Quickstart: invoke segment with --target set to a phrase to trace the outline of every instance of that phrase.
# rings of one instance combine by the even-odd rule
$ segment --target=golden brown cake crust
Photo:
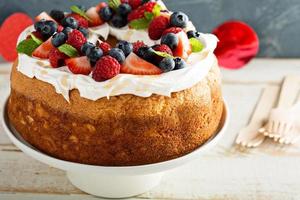
[[[217,64],[213,66],[206,78],[190,89],[172,94],[172,98],[156,95],[146,98],[139,97],[132,95],[124,95],[113,97],[109,99],[104,98],[94,101],[80,97],[78,90],[70,91],[70,104],[61,95],[56,93],[52,85],[38,80],[29,78],[17,71],[15,62],[12,70],[11,79],[11,93],[8,105],[8,111],[9,119],[25,140],[40,150],[57,158],[81,163],[105,166],[126,166],[139,165],[159,162],[179,157],[192,151],[208,140],[217,130],[223,111],[223,103],[220,85],[220,73]]]

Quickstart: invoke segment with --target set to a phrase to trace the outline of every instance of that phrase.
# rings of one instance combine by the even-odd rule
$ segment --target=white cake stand
[[[225,109],[218,133],[212,138],[196,150],[184,156],[171,160],[154,164],[126,167],[108,167],[88,165],[65,161],[54,158],[47,155],[38,150],[25,141],[9,122],[6,109],[6,101],[2,108],[2,123],[6,133],[12,142],[26,154],[41,162],[62,170],[66,171],[68,178],[74,186],[85,192],[99,197],[116,198],[122,198],[135,196],[148,191],[159,184],[163,175],[168,171],[183,165],[200,157],[205,152],[215,146],[222,136],[223,136],[228,125],[229,117],[228,107],[225,101],[224,106]]]

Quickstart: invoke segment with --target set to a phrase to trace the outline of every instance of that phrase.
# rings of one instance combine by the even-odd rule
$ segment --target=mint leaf
[[[161,57],[166,58],[174,58],[174,57],[167,53],[158,51],[154,51],[155,54]]]
[[[30,35],[33,41],[34,40],[38,46],[39,45],[40,45],[44,42],[38,38],[33,34],[31,33]]]
[[[71,11],[72,11],[77,14],[78,14],[83,17],[89,21],[91,21],[84,11],[79,8],[78,6],[74,5],[70,7]]]
[[[189,40],[192,48],[192,52],[199,52],[203,50],[204,46],[198,39],[194,38],[190,38]]]
[[[139,30],[140,29],[147,29],[151,21],[146,19],[147,18],[140,18],[142,19],[137,19],[130,22],[129,25],[131,28]]]
[[[108,0],[108,3],[109,7],[116,11],[119,6],[121,3],[121,1],[119,0]]]
[[[77,57],[79,55],[77,49],[72,46],[68,44],[64,44],[58,47],[58,49],[59,51],[65,54],[70,57]]]
[[[153,9],[152,12],[154,16],[155,17],[159,16],[161,12],[161,8],[162,9],[160,5],[158,4],[156,4]]]
[[[150,12],[145,12],[144,15],[147,20],[152,21],[154,18],[154,14]]]
[[[19,53],[23,53],[29,56],[31,56],[33,52],[39,45],[32,39],[28,39],[21,41],[17,46],[17,52]]]

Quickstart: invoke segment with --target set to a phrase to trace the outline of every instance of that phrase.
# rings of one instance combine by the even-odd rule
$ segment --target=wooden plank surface
[[[171,171],[164,177],[161,185],[134,199],[262,199],[300,199],[300,193],[300,147],[296,146],[287,147],[274,144],[272,141],[268,141],[260,147],[255,149],[243,149],[234,145],[234,140],[239,130],[246,125],[252,113],[264,87],[269,84],[279,85],[285,74],[300,74],[300,60],[265,60],[259,59],[251,63],[247,68],[237,71],[231,71],[223,70],[224,82],[223,92],[231,111],[231,121],[225,136],[213,150],[188,165]],[[74,199],[82,199],[87,200],[96,198],[84,194],[69,183],[63,171],[52,168],[32,159],[14,147],[5,135],[0,125],[0,199],[61,199],[65,200]],[[3,97],[9,92],[9,64],[4,67],[0,64],[0,104],[4,101]]]

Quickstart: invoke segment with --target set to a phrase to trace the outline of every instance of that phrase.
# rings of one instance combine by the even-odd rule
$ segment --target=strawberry
[[[40,32],[36,31],[33,32],[26,37],[26,39],[28,39],[32,38],[31,35],[32,34],[39,39],[43,41],[44,40],[43,37]]]
[[[107,7],[108,6],[106,2],[102,2],[100,3],[96,6],[96,10],[99,14],[99,11],[102,9],[100,8]]]
[[[99,45],[99,49],[100,47],[103,52],[105,56],[106,55],[107,55],[111,49],[111,45],[109,43],[105,42],[101,42]]]
[[[176,34],[182,31],[183,31],[183,29],[179,27],[172,27],[167,29],[163,32],[162,36],[163,36],[169,33],[173,33]]]
[[[138,42],[134,42],[133,45],[133,52],[137,54],[137,53],[139,49],[139,48],[144,47],[146,46],[143,41],[136,41]]]
[[[253,58],[256,56],[259,50],[259,39],[255,31],[247,24],[243,22],[239,21],[228,21],[216,28],[213,32],[219,39],[220,41],[217,46],[215,53],[221,66],[231,69],[237,69],[242,67],[246,64]]]
[[[86,14],[91,21],[89,21],[89,26],[93,27],[96,26],[102,25],[104,22],[100,17],[97,10],[97,7],[92,7],[86,11]],[[99,11],[101,9],[100,7]]]
[[[184,59],[187,59],[188,57],[192,52],[191,46],[188,38],[186,33],[183,31],[176,34],[178,36],[179,40],[178,46],[173,51],[173,55],[176,57],[180,57]]]
[[[128,18],[127,18],[129,22],[134,20],[139,19],[144,17],[144,13],[147,12],[152,12],[154,7],[156,4],[156,2],[150,2],[152,1],[148,2],[139,7],[131,12],[128,16]]]
[[[68,39],[66,43],[69,44],[75,48],[79,51],[81,50],[81,46],[85,43],[87,42],[87,40],[83,34],[78,30],[74,30],[68,34]]]
[[[142,0],[128,0],[128,4],[130,5],[133,10],[137,8],[141,5],[142,5]]]
[[[104,56],[99,60],[98,60],[95,66],[92,76],[95,81],[104,81],[112,78],[118,75],[120,72],[121,65],[119,63],[116,59],[110,56]]]
[[[158,75],[162,73],[162,70],[150,63],[137,56],[136,54],[132,53],[126,58],[126,59],[121,68],[121,72],[126,74],[145,75]]]
[[[35,17],[35,21],[40,21],[44,19],[44,20],[48,20],[53,21],[57,23],[52,17],[45,12],[40,13],[38,16]]]
[[[60,52],[57,48],[54,48],[50,51],[49,56],[49,60],[52,67],[55,68],[63,66],[65,64],[64,60],[67,58],[68,58],[64,53]]]
[[[70,58],[66,60],[65,61],[65,62],[69,69],[72,73],[77,74],[89,75],[91,73],[92,69],[90,62],[86,56],[84,56],[82,57]]]
[[[87,19],[86,19],[80,15],[75,13],[72,13],[68,15],[68,17],[72,17],[78,21],[79,27],[89,28],[88,27],[89,23]]]
[[[130,0],[121,0],[122,5],[123,3],[127,3],[128,5],[129,1]]]
[[[34,51],[32,55],[32,56],[37,57],[43,59],[48,59],[49,57],[49,55],[50,51],[55,47],[52,44],[51,39],[52,41],[52,37],[51,36],[48,40],[43,43],[36,49]]]
[[[169,19],[163,16],[159,16],[155,18],[154,18],[150,24],[148,30],[149,37],[153,40],[157,40],[160,39],[163,33],[169,26]]]
[[[57,31],[58,32],[62,32],[64,29],[64,27],[60,25],[59,24]]]

